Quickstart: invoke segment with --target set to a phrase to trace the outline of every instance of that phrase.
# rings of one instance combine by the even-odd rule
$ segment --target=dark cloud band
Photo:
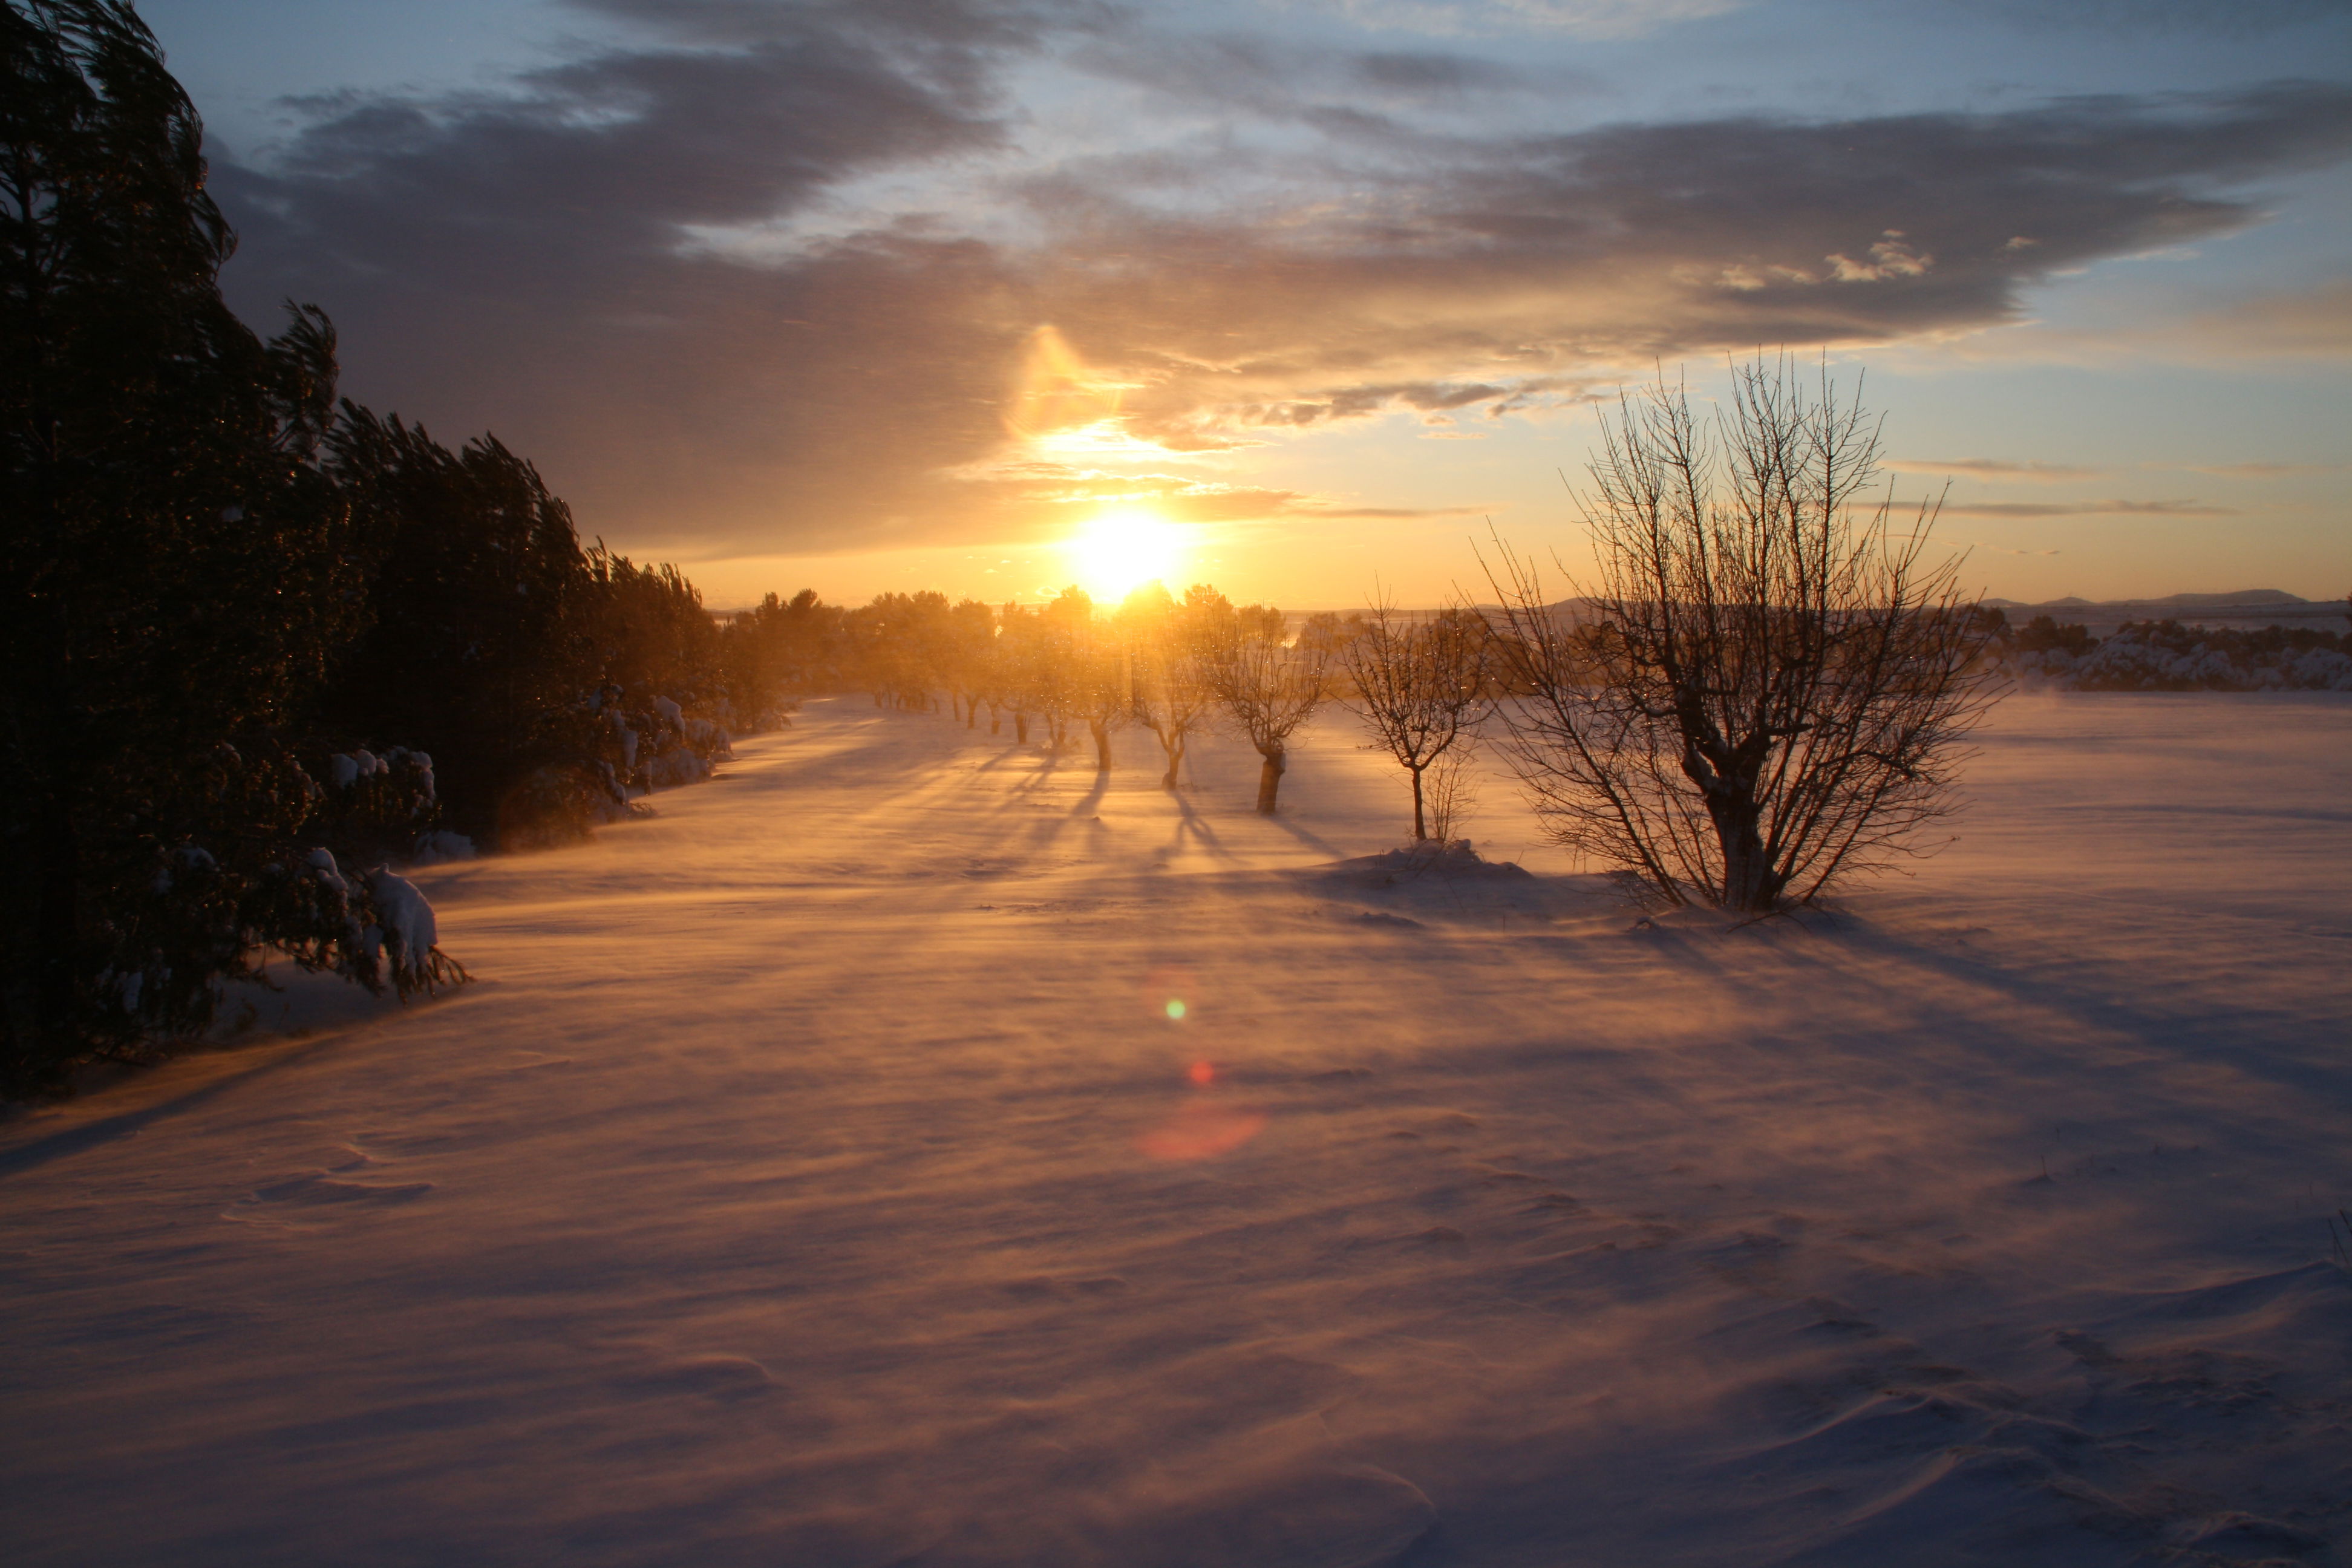
[[[1575,398],[1622,365],[1735,346],[1860,342],[2002,321],[2027,282],[2086,261],[2231,229],[2252,220],[2251,182],[2341,158],[2352,142],[2352,90],[2297,82],[2221,95],[2078,99],[2006,114],[1895,116],[1833,121],[1726,119],[1486,140],[1422,132],[1378,116],[1284,118],[1315,146],[1285,163],[1181,139],[1138,154],[1024,153],[1006,71],[1076,37],[1063,60],[1109,59],[1106,12],[1075,5],[755,5],[660,7],[669,43],[580,58],[525,79],[508,97],[317,102],[309,127],[268,168],[224,164],[215,187],[246,238],[232,296],[257,314],[288,294],[324,304],[341,326],[355,394],[456,433],[490,426],[538,458],[593,526],[651,548],[717,553],[877,547],[1018,535],[1053,518],[1051,475],[1001,463],[1009,384],[1030,333],[1050,321],[1121,396],[1123,428],[1174,452],[1215,448],[1390,409],[1493,413]],[[811,225],[856,185],[915,174],[964,191],[953,214],[910,205],[819,238]],[[1486,68],[1393,54],[1342,62],[1336,74],[1409,94],[1453,91]],[[1182,93],[1197,55],[1161,62],[1156,90]],[[1116,68],[1130,79],[1149,67],[1129,47]]]

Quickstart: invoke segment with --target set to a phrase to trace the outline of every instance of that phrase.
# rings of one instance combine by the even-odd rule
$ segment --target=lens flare
[[[1157,963],[1144,976],[1135,999],[1150,1012],[1172,1021],[1181,1022],[1199,1007],[1202,991],[1192,969],[1180,963]]]
[[[1192,1063],[1188,1069],[1188,1077],[1194,1085],[1205,1088],[1213,1082],[1215,1077],[1215,1068],[1210,1061],[1199,1060]]]
[[[1265,1128],[1267,1119],[1263,1112],[1243,1108],[1226,1108],[1203,1098],[1189,1103],[1167,1121],[1139,1138],[1139,1149],[1152,1159],[1179,1163],[1199,1161],[1228,1153],[1251,1141]]]

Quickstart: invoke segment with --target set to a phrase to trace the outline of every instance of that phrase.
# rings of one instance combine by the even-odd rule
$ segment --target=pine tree
[[[143,24],[118,0],[0,0],[0,1089],[37,1087],[77,1057],[205,1023],[222,976],[244,973],[257,942],[281,942],[310,961],[374,979],[373,951],[360,940],[366,893],[309,860],[294,839],[319,790],[289,752],[286,731],[359,614],[363,573],[352,511],[317,455],[333,414],[334,334],[321,313],[296,307],[287,333],[265,344],[226,308],[215,281],[235,239],[206,190],[199,120]]]
[[[604,677],[597,588],[566,504],[551,492],[533,466],[487,435],[453,452],[419,426],[345,404],[331,438],[334,468],[369,539],[368,619],[321,702],[320,721],[338,731],[421,747],[434,756],[455,827],[488,845],[501,840],[517,792],[540,769],[593,767],[604,726],[592,710]]]

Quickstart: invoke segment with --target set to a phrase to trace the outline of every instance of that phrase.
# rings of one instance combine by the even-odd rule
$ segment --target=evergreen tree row
[[[144,25],[123,0],[0,0],[0,1092],[34,1092],[92,1055],[129,1055],[205,1026],[227,981],[252,975],[268,954],[406,994],[464,978],[436,945],[430,906],[390,865],[437,833],[507,847],[573,837],[646,787],[705,774],[732,726],[757,726],[779,716],[791,645],[762,620],[724,634],[680,573],[582,545],[568,510],[529,463],[487,435],[452,450],[417,426],[338,400],[334,330],[318,309],[291,305],[283,332],[264,341],[227,310],[216,282],[236,239],[206,190],[200,121]],[[795,626],[800,600],[771,618]]]

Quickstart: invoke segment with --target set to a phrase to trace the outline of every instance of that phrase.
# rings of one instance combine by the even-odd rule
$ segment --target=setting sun
[[[1155,515],[1136,509],[1108,511],[1092,521],[1066,547],[1076,581],[1097,602],[1115,602],[1143,583],[1170,577],[1182,553],[1183,536],[1180,528]]]

